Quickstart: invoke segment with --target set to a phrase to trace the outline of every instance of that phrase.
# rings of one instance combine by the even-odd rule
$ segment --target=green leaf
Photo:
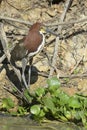
[[[58,89],[55,91],[54,92],[52,96],[56,97],[57,98],[58,97],[59,98],[62,92],[60,89]]]
[[[72,115],[70,111],[66,111],[64,114],[64,115],[69,121],[72,117]]]
[[[83,125],[87,125],[87,117],[85,115],[85,111],[83,110],[82,109],[79,113],[80,116],[82,120]]]
[[[81,105],[77,97],[76,96],[72,96],[71,98],[70,96],[69,103],[69,107],[76,108],[80,108],[81,106]]]
[[[59,116],[61,120],[65,122],[69,120],[64,116]]]
[[[60,105],[64,105],[69,103],[68,102],[70,98],[66,93],[62,92],[60,94],[60,98],[59,96],[60,100]]]
[[[57,77],[53,77],[47,80],[47,81],[50,93],[51,92],[55,92],[60,86],[61,85],[60,82]]]
[[[18,113],[21,115],[23,115],[27,113],[27,111],[24,107],[20,106],[18,108]]]
[[[41,118],[45,116],[45,113],[42,109],[39,114],[40,119]]]
[[[2,101],[2,107],[6,109],[10,109],[14,107],[14,103],[11,98],[3,98]]]
[[[33,105],[30,109],[30,111],[32,114],[37,116],[38,114],[39,116],[40,110],[40,105]]]
[[[78,120],[82,119],[81,118],[81,114],[84,112],[80,111],[77,111],[73,110],[71,111],[72,113],[72,117],[73,117]]]
[[[44,105],[43,110],[47,113],[49,111],[47,107],[45,106]]]
[[[45,93],[45,89],[43,88],[38,88],[35,93],[37,93],[35,94],[39,97],[42,97]]]
[[[84,104],[84,107],[87,108],[87,99],[84,99],[84,103],[83,101]]]
[[[43,100],[44,105],[50,110],[53,112],[51,113],[55,113],[56,109],[53,101],[51,97],[44,97]]]
[[[24,95],[29,102],[31,103],[32,102],[32,98],[29,93],[29,92],[26,88],[24,91]]]

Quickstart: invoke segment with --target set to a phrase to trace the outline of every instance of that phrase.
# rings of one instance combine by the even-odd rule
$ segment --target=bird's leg
[[[28,87],[30,87],[30,83],[31,75],[31,65],[29,65],[28,77]]]
[[[23,58],[22,61],[22,79],[24,84],[27,89],[28,87],[28,85],[26,81],[25,74],[24,75],[27,64],[27,62],[28,62],[26,58]]]
[[[28,87],[30,87],[31,74],[31,69],[33,58],[33,57],[29,59],[29,64],[31,65],[29,65],[28,78]]]

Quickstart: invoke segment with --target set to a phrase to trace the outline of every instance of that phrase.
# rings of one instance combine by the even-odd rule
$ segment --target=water
[[[50,121],[52,122],[39,124],[38,123],[33,121],[28,118],[14,117],[9,117],[7,116],[3,117],[5,116],[0,116],[0,130],[87,130],[83,128],[81,128],[79,127],[74,124],[70,123],[72,124],[68,123],[64,123],[55,121]]]

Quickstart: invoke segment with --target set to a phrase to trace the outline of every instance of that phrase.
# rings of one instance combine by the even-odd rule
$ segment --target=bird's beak
[[[54,36],[58,36],[58,34],[57,34],[46,27],[42,26],[44,27],[41,27],[40,32],[44,34],[48,33],[54,35]]]
[[[44,33],[42,34],[51,33],[51,29],[50,31],[47,27],[41,27],[40,32]]]
[[[41,33],[46,34],[46,27],[42,27],[40,30]]]

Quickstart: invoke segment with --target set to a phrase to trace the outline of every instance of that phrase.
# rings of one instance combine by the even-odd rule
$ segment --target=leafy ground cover
[[[30,114],[30,117],[34,119],[34,120],[43,121],[45,119],[49,119],[54,120],[54,119],[63,121],[64,122],[69,122],[67,121],[73,122],[77,124],[81,124],[87,127],[87,97],[77,94],[72,95],[74,96],[70,96],[63,91],[61,89],[61,84],[59,80],[55,77],[53,77],[47,80],[48,87],[46,88],[40,87],[33,93],[29,93],[29,91],[27,90],[24,91],[24,99],[22,100],[23,104],[18,106],[18,108],[16,112],[12,112],[11,109],[15,107],[14,102],[9,98],[4,98],[2,101],[2,105],[0,109],[5,111],[13,115],[22,115]],[[25,99],[27,100],[24,100]]]

